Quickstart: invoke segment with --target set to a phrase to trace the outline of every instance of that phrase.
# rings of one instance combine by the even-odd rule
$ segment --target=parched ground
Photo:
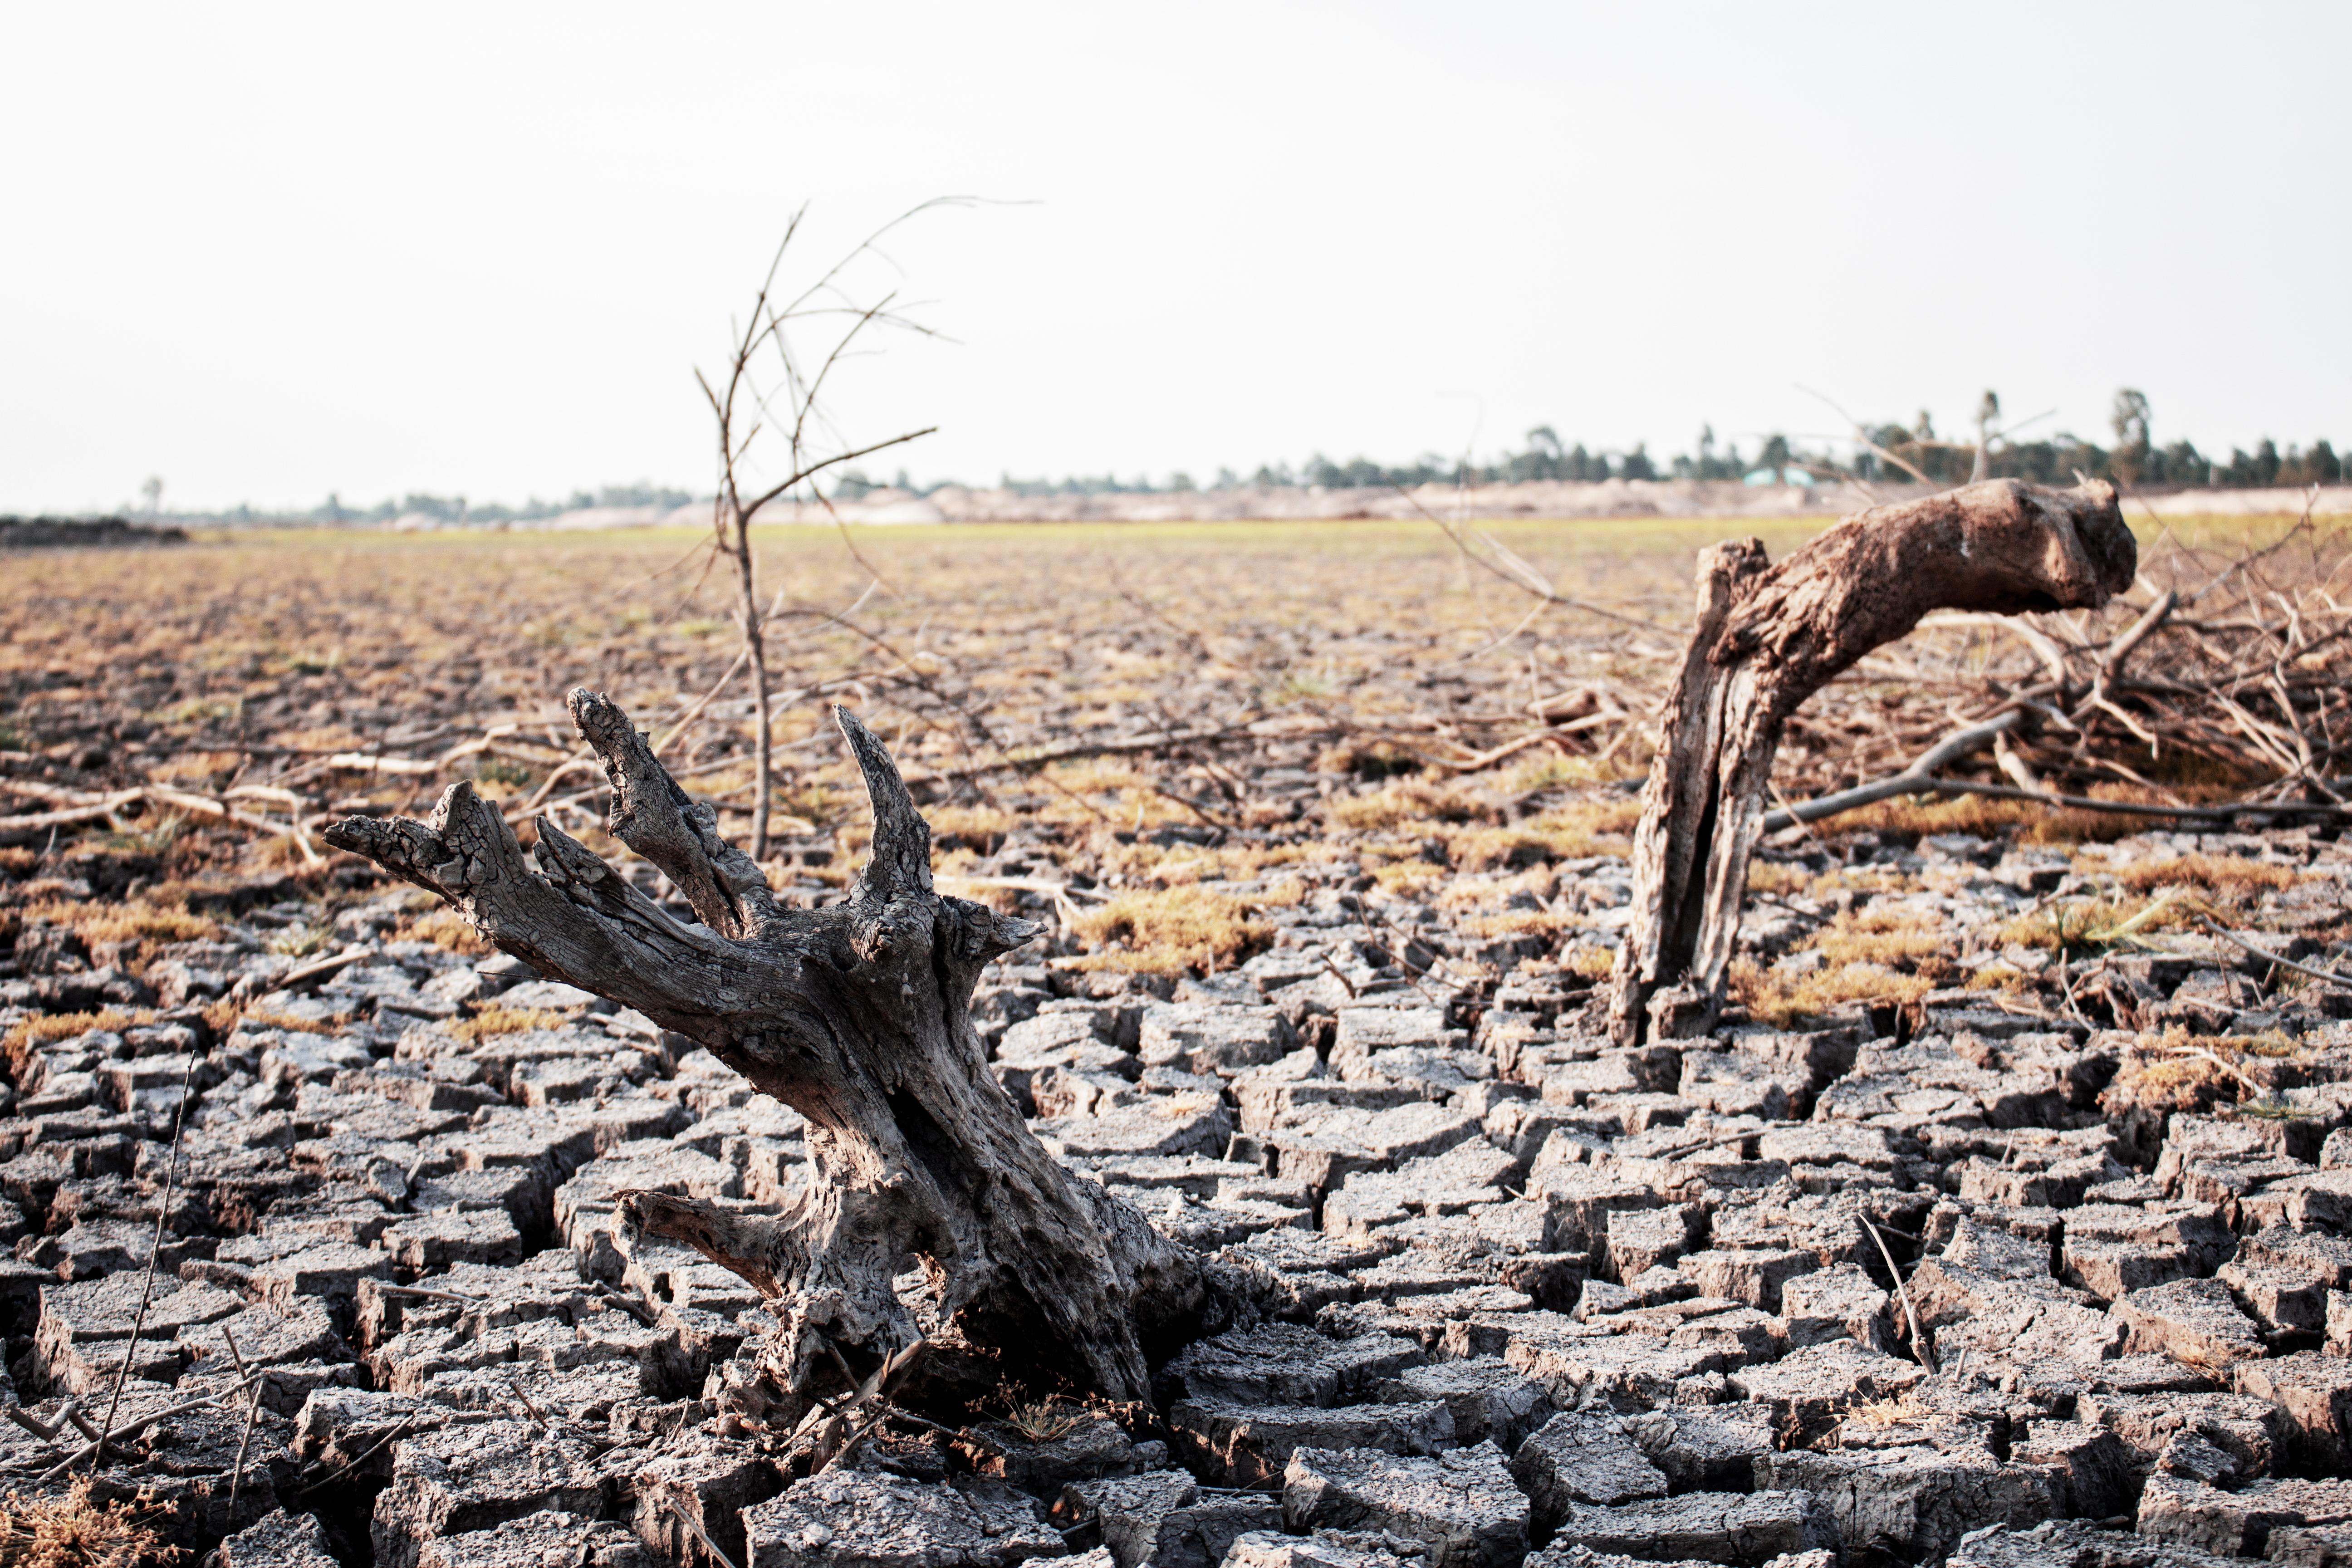
[[[2329,828],[2207,819],[2197,832],[2010,802],[1895,803],[1775,837],[1755,873],[1730,1016],[1714,1038],[1616,1050],[1593,997],[1623,921],[1644,716],[1678,644],[1696,532],[1609,521],[1446,533],[1431,525],[775,531],[763,546],[780,710],[772,883],[814,904],[840,895],[863,847],[862,807],[823,705],[852,704],[899,752],[934,824],[942,885],[1034,914],[1053,934],[995,968],[978,1004],[997,1074],[1059,1156],[1226,1264],[1244,1325],[1178,1356],[1149,1406],[1108,1411],[1026,1388],[947,1427],[888,1421],[826,1472],[739,1396],[766,1314],[740,1279],[615,1226],[612,1194],[629,1186],[772,1205],[805,1177],[800,1123],[684,1040],[486,951],[461,922],[318,845],[322,820],[425,806],[451,781],[549,812],[619,861],[560,704],[574,683],[610,690],[741,840],[752,777],[729,605],[688,537],[298,537],[10,558],[0,579],[0,1015],[10,1083],[0,1093],[0,1331],[8,1340],[0,1467],[23,1498],[60,1497],[83,1421],[129,1423],[78,1508],[142,1497],[164,1535],[246,1562],[999,1565],[1095,1551],[1120,1568],[1569,1563],[2191,1564],[2218,1554],[2323,1565],[2351,1551],[2352,984],[2334,984],[2352,853]],[[1897,657],[1823,694],[1782,770],[1791,797],[1894,771],[1942,699]],[[1515,563],[1602,614],[1531,599]]]

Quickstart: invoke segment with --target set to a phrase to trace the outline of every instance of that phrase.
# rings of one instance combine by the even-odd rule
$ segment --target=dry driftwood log
[[[2098,606],[2134,582],[2138,556],[2112,485],[2100,480],[2057,491],[2003,479],[1848,518],[1775,566],[1768,563],[1760,540],[1722,543],[1700,553],[1696,626],[1666,705],[1633,848],[1633,918],[1612,973],[1612,1031],[1622,1044],[1705,1034],[1719,1013],[1752,851],[1762,831],[1767,790],[1783,725],[1807,697],[1874,648],[1906,635],[1927,613],[1944,608],[2005,614]]]
[[[649,1192],[624,1194],[622,1218],[646,1232],[683,1241],[755,1284],[784,1323],[777,1348],[793,1387],[804,1390],[837,1347],[872,1364],[918,1339],[916,1317],[893,1283],[919,1266],[937,1305],[933,1347],[966,1345],[1016,1376],[1039,1371],[1121,1400],[1149,1396],[1145,1346],[1186,1333],[1204,1298],[1199,1259],[1096,1184],[1069,1176],[1037,1140],[992,1074],[968,1015],[982,966],[1034,936],[1039,927],[933,891],[929,832],[886,748],[849,712],[835,710],[865,777],[876,823],[870,862],[844,906],[806,911],[779,904],[753,860],[719,839],[710,805],[689,800],[614,703],[583,688],[567,698],[574,726],[603,760],[614,791],[610,831],[667,874],[701,921],[677,921],[543,816],[537,820],[536,874],[498,810],[461,782],[445,793],[428,821],[349,819],[327,831],[328,840],[450,900],[494,944],[546,973],[618,1002],[705,1046],[754,1085],[806,1116],[814,1177],[793,1210],[771,1216]]]

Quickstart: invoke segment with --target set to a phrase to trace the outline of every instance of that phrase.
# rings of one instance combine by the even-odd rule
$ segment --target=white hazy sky
[[[504,501],[638,479],[707,489],[709,425],[690,373],[715,365],[790,212],[811,203],[810,264],[923,197],[968,193],[1002,204],[927,215],[891,245],[901,285],[955,343],[903,342],[855,366],[836,406],[853,437],[940,424],[905,459],[917,479],[1249,469],[1261,460],[1503,448],[1538,422],[1594,445],[1687,450],[1703,421],[1728,437],[1838,428],[1807,386],[1861,414],[1961,424],[1987,385],[2012,410],[2104,438],[2114,388],[2147,392],[2158,441],[2352,438],[2350,7],[2341,5],[61,5],[0,0],[0,510],[113,508],[160,474],[167,506],[363,504],[416,489]]]

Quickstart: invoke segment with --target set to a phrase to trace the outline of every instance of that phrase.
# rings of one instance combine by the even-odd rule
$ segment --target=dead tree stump
[[[346,819],[326,838],[449,900],[497,947],[702,1044],[755,1086],[806,1116],[814,1176],[793,1207],[774,1216],[651,1192],[623,1194],[622,1218],[646,1233],[684,1241],[759,1288],[782,1323],[773,1359],[797,1391],[840,1350],[866,1370],[918,1339],[921,1308],[934,1366],[960,1345],[978,1353],[982,1375],[1060,1379],[1120,1401],[1150,1397],[1145,1347],[1187,1334],[1205,1299],[1200,1259],[1097,1184],[1071,1177],[1035,1138],[990,1070],[968,1008],[982,967],[1038,934],[1038,926],[933,890],[929,831],[886,748],[845,709],[835,713],[865,776],[876,824],[870,862],[845,905],[806,911],[780,905],[753,860],[718,837],[713,807],[688,799],[617,706],[582,688],[567,698],[576,729],[602,758],[614,790],[609,830],[667,875],[701,922],[676,919],[543,816],[536,820],[535,873],[498,809],[461,782],[445,793],[428,821]],[[918,1268],[928,1283],[913,1305],[900,1294]]]
[[[2115,486],[2097,480],[2059,491],[2000,479],[1853,516],[1772,566],[1759,540],[1717,544],[1700,552],[1696,626],[1664,710],[1662,737],[1647,782],[1633,850],[1633,919],[1612,971],[1612,1032],[1621,1044],[1705,1035],[1719,1015],[1752,852],[1761,833],[1767,788],[1784,724],[1807,697],[1874,648],[1906,635],[1927,612],[1947,608],[2005,614],[2098,606],[2134,581],[2137,544],[2120,516]]]

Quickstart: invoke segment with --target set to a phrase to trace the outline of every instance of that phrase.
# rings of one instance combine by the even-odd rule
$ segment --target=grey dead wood
[[[575,728],[602,759],[613,790],[610,831],[668,876],[700,921],[676,919],[543,816],[532,866],[498,811],[463,783],[451,786],[426,821],[352,818],[328,830],[328,840],[448,900],[494,944],[547,973],[609,998],[701,1045],[755,1087],[807,1117],[809,1154],[817,1176],[782,1214],[746,1212],[703,1199],[637,1191],[618,1194],[620,1218],[641,1233],[685,1243],[752,1283],[782,1319],[777,1360],[794,1388],[832,1363],[828,1343],[879,1358],[914,1342],[919,1331],[891,1281],[920,1266],[938,1294],[939,1346],[1006,1352],[1014,1366],[1043,1366],[1118,1399],[1149,1395],[1144,1345],[1183,1337],[1205,1299],[1198,1256],[1157,1233],[1134,1208],[1059,1167],[990,1071],[969,1007],[982,966],[1037,934],[1037,926],[933,890],[928,830],[886,748],[845,710],[835,716],[865,777],[875,818],[872,858],[845,904],[811,911],[786,907],[772,895],[758,865],[718,837],[714,808],[687,797],[616,704],[581,688],[567,698]]]
[[[2098,606],[2134,581],[2137,549],[2119,513],[2116,488],[2100,480],[2059,491],[2000,480],[1856,514],[1773,566],[1757,540],[1715,545],[1699,556],[1696,624],[1667,699],[1633,850],[1633,917],[1612,973],[1612,1032],[1622,1044],[1705,1035],[1720,1012],[1751,852],[1761,836],[1770,775],[1784,724],[1809,696],[1873,649],[1908,633],[1927,612],[1947,608],[2005,614]]]

